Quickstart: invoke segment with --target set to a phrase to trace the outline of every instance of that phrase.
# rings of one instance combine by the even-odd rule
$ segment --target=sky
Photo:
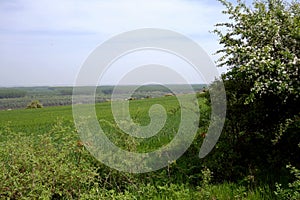
[[[217,36],[209,32],[214,29],[214,25],[219,22],[228,21],[227,16],[221,13],[223,6],[215,0],[90,0],[41,0],[37,1],[31,0],[0,0],[0,87],[23,86],[54,86],[73,85],[84,62],[95,48],[112,37],[124,32],[142,28],[157,28],[170,30],[180,33],[193,40],[203,48],[214,62],[219,57],[212,54],[220,48]],[[169,66],[176,65],[179,73],[184,72],[188,74],[194,74],[183,63],[180,67],[178,60],[170,58],[163,53],[159,55],[154,53],[141,52],[135,56],[129,56],[109,71],[100,82],[104,84],[115,84],[118,78],[110,78],[122,68],[124,73],[128,73],[134,64],[133,60],[143,60],[137,63],[140,65],[145,57],[145,64],[150,64],[151,57],[165,59],[169,62],[161,62]],[[191,77],[190,81],[194,83],[201,81],[198,77]],[[131,63],[126,72],[126,64]],[[220,74],[225,69],[219,69]]]

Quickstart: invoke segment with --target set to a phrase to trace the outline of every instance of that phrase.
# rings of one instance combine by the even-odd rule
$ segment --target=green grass
[[[50,130],[53,125],[58,119],[64,122],[71,121],[73,120],[71,106],[61,106],[59,107],[50,107],[39,109],[23,109],[7,111],[0,111],[0,127],[8,126],[9,125],[12,130],[16,132],[22,132],[30,134],[42,134]]]
[[[184,156],[177,161],[158,171],[145,174],[137,174],[121,173],[106,166],[95,160],[83,146],[78,143],[79,138],[74,125],[71,106],[62,106],[58,107],[49,107],[38,109],[25,109],[6,111],[0,111],[0,181],[0,199],[35,199],[39,197],[45,199],[274,199],[273,192],[267,187],[248,188],[247,186],[232,183],[210,184],[211,173],[207,173],[199,163],[197,155],[199,149],[198,143],[194,143]],[[122,148],[127,148],[123,145],[130,145],[130,150],[141,152],[146,152],[156,149],[170,141],[176,133],[180,119],[179,105],[175,96],[130,101],[130,113],[134,121],[142,125],[147,125],[150,121],[148,114],[149,108],[156,103],[164,106],[168,116],[165,126],[156,136],[148,139],[140,139],[136,141],[118,129],[112,115],[110,102],[96,104],[98,120],[108,136]],[[209,109],[201,97],[199,101],[201,113],[205,118]],[[136,148],[132,148],[133,144],[137,144]]]
[[[72,110],[72,106],[56,106],[52,107],[47,107],[40,109],[30,109],[4,110],[0,111],[0,127],[2,127],[9,123],[12,125],[11,128],[16,131],[31,133],[36,133],[36,129],[38,126],[41,131],[47,131],[58,119],[65,122],[69,121],[73,121]],[[145,124],[149,121],[148,110],[152,104],[161,104],[169,111],[178,106],[177,101],[175,97],[163,97],[161,98],[157,98],[132,101],[130,101],[130,111],[132,116],[136,118],[137,122],[141,122]],[[113,115],[112,117],[110,102],[105,102],[96,104],[96,109],[99,119],[104,119],[113,123]],[[137,115],[139,119],[136,117]]]

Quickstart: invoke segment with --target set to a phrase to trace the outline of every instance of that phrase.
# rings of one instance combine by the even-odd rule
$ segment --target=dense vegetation
[[[73,120],[71,106],[51,107],[40,109],[29,109],[1,111],[0,116],[0,198],[20,199],[24,198],[67,199],[291,199],[300,200],[300,112],[299,108],[300,84],[299,80],[300,52],[300,4],[296,1],[288,3],[277,0],[255,1],[251,7],[239,1],[234,5],[224,0],[219,0],[225,7],[224,13],[229,15],[230,23],[219,23],[216,30],[223,48],[218,52],[222,54],[219,65],[229,67],[229,71],[221,77],[225,86],[227,98],[227,117],[221,137],[213,151],[203,159],[199,159],[198,154],[209,125],[211,104],[208,92],[198,94],[201,116],[197,135],[193,143],[180,159],[170,163],[167,167],[151,173],[139,174],[122,173],[105,166],[93,158],[85,148],[85,144],[79,139]],[[135,122],[143,125],[149,123],[148,111],[152,104],[161,104],[166,109],[167,119],[165,126],[156,136],[145,139],[136,139],[120,130],[116,124],[112,115],[110,102],[104,102],[96,105],[98,120],[110,140],[123,149],[136,152],[148,152],[170,142],[177,130],[181,117],[178,100],[173,96],[166,95],[166,97],[141,99],[130,101],[130,114]],[[70,97],[71,88],[29,88],[23,98],[30,99],[29,95],[38,100],[38,94]],[[143,88],[135,93],[136,97],[153,94],[162,96],[170,91],[157,86],[153,88]],[[113,87],[109,86],[105,88],[98,88],[96,93],[105,98],[112,93]],[[208,88],[213,90],[218,80]],[[118,91],[120,98],[122,100],[122,91]]]
[[[281,197],[289,199],[300,199],[299,175],[300,161],[300,137],[299,133],[300,125],[300,109],[299,105],[300,89],[299,71],[300,67],[300,4],[296,1],[289,3],[278,0],[254,1],[252,8],[239,1],[237,5],[221,0],[226,9],[224,13],[229,15],[230,23],[219,23],[215,31],[218,35],[223,48],[217,52],[223,54],[219,62],[220,66],[229,66],[229,71],[221,77],[225,86],[227,98],[227,113],[225,126],[221,138],[212,154],[206,158],[206,164],[214,173],[216,182],[221,182],[225,180],[235,181],[246,180],[255,185],[261,182],[273,184],[279,182],[290,191]],[[289,174],[289,169],[296,177]]]
[[[238,185],[233,183],[211,184],[214,173],[204,166],[198,155],[203,138],[203,133],[207,129],[209,117],[208,113],[209,109],[207,99],[200,97],[199,102],[201,110],[201,126],[193,144],[183,156],[175,162],[170,163],[167,167],[155,172],[140,174],[121,173],[106,166],[95,160],[85,148],[79,138],[73,123],[71,106],[50,107],[41,109],[0,111],[0,166],[1,170],[0,177],[2,181],[0,185],[0,198],[6,198],[19,199],[23,198],[68,199],[74,198],[89,199],[192,199],[239,199],[243,198],[258,199],[264,198],[272,199],[275,195],[267,185],[253,187],[247,182]],[[168,120],[164,128],[154,137],[144,140],[136,140],[119,130],[114,122],[109,102],[97,104],[96,108],[99,122],[111,140],[120,147],[139,152],[148,152],[170,141],[180,119],[180,110],[177,109],[179,105],[175,96],[130,101],[130,111],[136,122],[143,123],[149,121],[148,111],[150,106],[158,103],[164,106],[168,115]]]

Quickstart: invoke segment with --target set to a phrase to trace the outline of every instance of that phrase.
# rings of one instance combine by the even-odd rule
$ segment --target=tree
[[[238,174],[245,175],[255,171],[280,170],[287,162],[300,163],[299,157],[295,156],[300,154],[297,146],[300,141],[299,130],[299,110],[300,82],[299,76],[300,60],[300,2],[289,3],[277,0],[254,1],[251,7],[238,0],[236,6],[225,0],[218,0],[227,8],[223,13],[229,15],[230,22],[217,24],[214,32],[219,36],[222,49],[216,52],[222,55],[218,62],[219,66],[226,66],[230,69],[222,77],[225,86],[227,98],[227,118],[221,140],[217,146],[219,153],[213,153],[212,158],[219,160],[219,166],[214,169],[219,170],[221,178],[225,176],[232,178]]]
[[[226,79],[231,80],[239,80],[249,84],[250,90],[249,94],[246,99],[246,103],[264,95],[275,95],[280,96],[283,101],[299,98],[300,82],[299,78],[300,56],[300,5],[298,1],[291,4],[284,3],[280,0],[256,1],[253,3],[254,9],[248,8],[245,4],[238,1],[238,5],[234,6],[230,3],[223,0],[219,0],[225,5],[228,10],[223,12],[230,15],[231,23],[223,23],[215,25],[218,27],[225,27],[228,31],[224,34],[219,30],[214,31],[220,36],[220,43],[225,47],[216,53],[224,53],[219,62],[221,67],[225,65],[230,67],[230,71],[226,75]]]

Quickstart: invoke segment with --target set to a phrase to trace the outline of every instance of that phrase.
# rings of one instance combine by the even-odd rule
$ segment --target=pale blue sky
[[[90,0],[19,0],[0,0],[0,86],[27,86],[50,85],[73,85],[82,64],[91,52],[101,43],[117,34],[139,28],[159,28],[173,30],[193,39],[215,60],[217,57],[212,55],[219,47],[216,35],[208,32],[214,29],[214,23],[227,21],[227,17],[221,13],[222,5],[214,0]],[[114,84],[107,79],[103,84]]]

